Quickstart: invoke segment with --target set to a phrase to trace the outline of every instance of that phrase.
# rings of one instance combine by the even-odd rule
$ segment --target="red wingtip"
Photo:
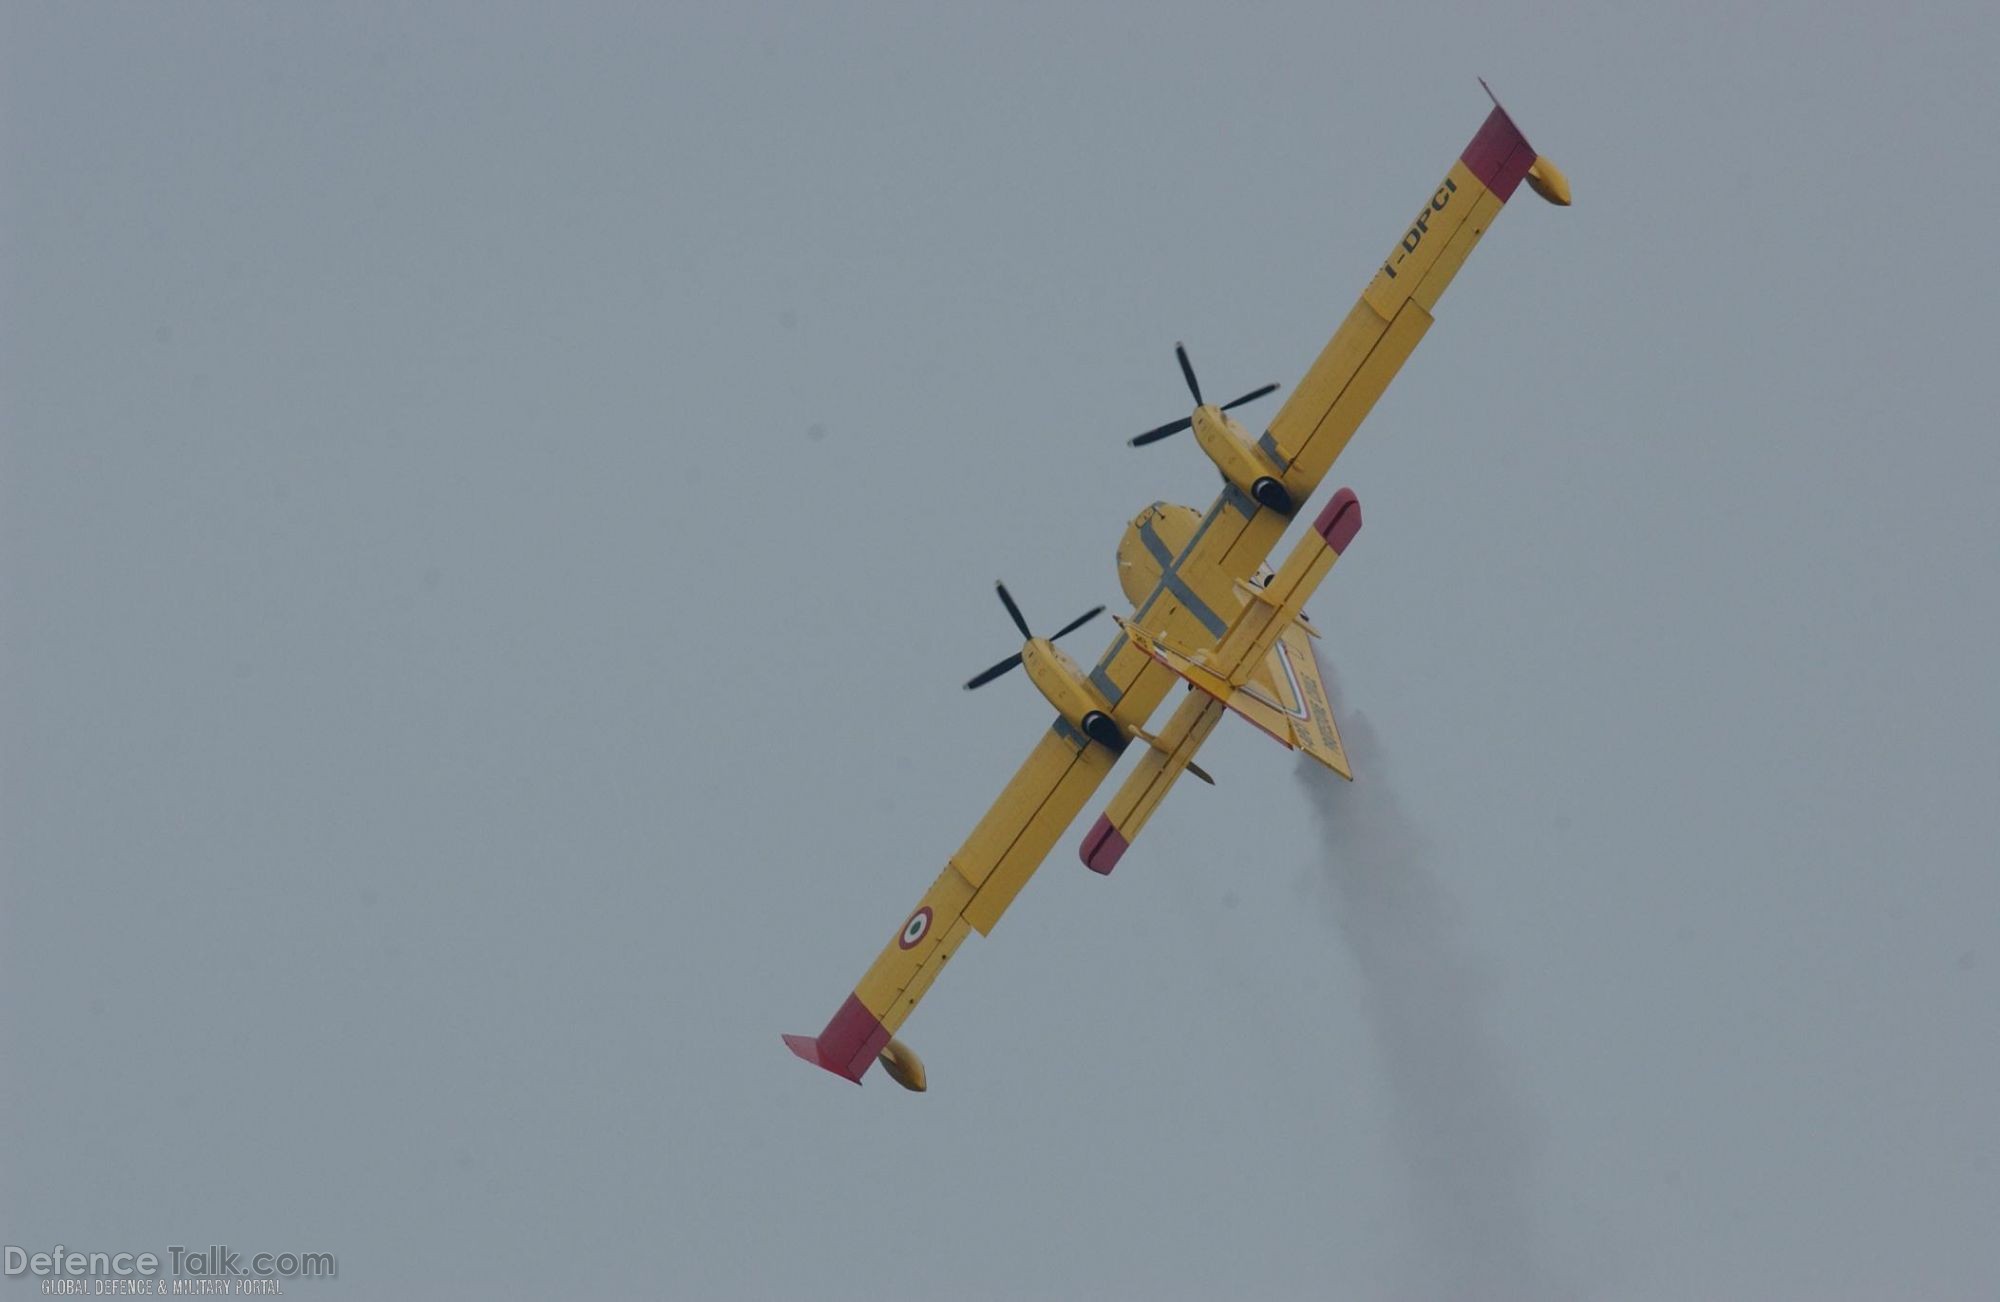
[[[1080,858],[1087,867],[1101,875],[1109,875],[1129,846],[1129,842],[1110,821],[1108,815],[1101,815],[1084,839],[1080,849]]]
[[[1315,521],[1315,529],[1336,554],[1344,553],[1362,525],[1362,516],[1357,496],[1351,488],[1342,488],[1336,492]]]
[[[784,1035],[783,1040],[793,1053],[805,1061],[858,1084],[890,1038],[890,1031],[851,993],[819,1036]]]
[[[1509,199],[1534,162],[1536,153],[1495,98],[1493,108],[1477,133],[1461,155],[1461,161],[1479,180],[1503,202]]]
[[[796,1056],[816,1066],[826,1067],[820,1054],[817,1039],[811,1036],[791,1034],[786,1034],[782,1037],[784,1042]]]

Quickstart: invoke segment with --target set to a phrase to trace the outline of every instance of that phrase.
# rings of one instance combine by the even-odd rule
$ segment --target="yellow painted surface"
[[[1076,763],[1030,818],[1000,861],[996,864],[966,908],[966,917],[981,934],[989,934],[1003,913],[1116,763],[1116,758],[1101,746],[1090,745],[1079,754]]]
[[[1472,207],[1467,219],[1459,227],[1411,294],[1411,299],[1427,310],[1432,309],[1491,223],[1504,206],[1503,202],[1489,191],[1484,193]]]
[[[1221,636],[1160,581],[1160,565],[1129,533],[1119,552],[1119,579],[1143,627],[1207,660],[1206,674],[1225,697],[1255,676],[1280,637],[1287,638],[1316,722],[1298,735],[1321,760],[1345,773],[1345,758],[1328,711],[1318,729],[1325,693],[1304,632],[1295,622],[1301,604],[1337,558],[1308,532],[1266,596],[1246,599],[1237,585],[1255,574],[1291,522],[1231,488],[1198,519],[1176,507],[1169,547],[1179,583],[1229,630]],[[1500,203],[1459,163],[1454,163],[1268,427],[1286,485],[1304,519],[1319,483],[1429,326],[1431,309],[1497,212]],[[893,936],[855,990],[864,1004],[893,1031],[923,996],[969,929],[988,933],[1114,766],[1117,758],[1062,726],[1047,730],[925,896],[934,918],[922,942],[905,951]],[[1220,717],[1220,702],[1198,690],[1187,695],[1162,735],[1166,756],[1141,745],[1138,769],[1113,804],[1142,825]],[[1179,677],[1121,632],[1094,675],[1094,692],[1116,687],[1113,717],[1126,726],[1143,726]],[[1550,167],[1541,178],[1549,188],[1568,185]]]
[[[899,1040],[893,1037],[877,1056],[886,1073],[901,1086],[914,1092],[925,1092],[927,1088],[927,1076],[922,1062],[912,1049]]]
[[[1295,720],[1269,699],[1263,688],[1253,681],[1240,686],[1226,687],[1228,706],[1268,735],[1291,748],[1296,749]]]
[[[1295,622],[1307,600],[1339,558],[1318,534],[1309,530],[1302,535],[1257,601],[1250,602],[1209,657],[1209,664],[1236,686],[1248,681],[1254,669],[1266,659],[1281,633]]]
[[[1129,845],[1215,726],[1225,704],[1287,747],[1305,750],[1351,779],[1308,637],[1297,621],[1304,604],[1340,558],[1315,531],[1303,534],[1267,585],[1251,594],[1216,646],[1188,648],[1152,634],[1136,621],[1121,621],[1121,629],[1132,645],[1195,687],[1159,735],[1168,752],[1148,751],[1105,811]],[[1284,646],[1310,718],[1299,721],[1271,702],[1275,698],[1243,689],[1256,681],[1275,691],[1274,678],[1286,676],[1271,668],[1280,639],[1290,638]]]
[[[954,921],[886,1011],[876,1014],[886,1028],[893,1032],[899,1028],[955,953],[968,932],[970,924],[962,915]]]
[[[1148,597],[1159,582],[1163,567],[1140,537],[1142,523],[1158,539],[1170,556],[1177,556],[1194,534],[1203,514],[1197,508],[1177,504],[1160,502],[1150,506],[1129,524],[1117,551],[1118,578],[1127,602],[1135,608]]]
[[[1398,320],[1406,332],[1419,321],[1403,315],[1413,299],[1425,313],[1420,324],[1427,329],[1430,311],[1503,205],[1460,161],[1455,161],[1440,186],[1420,209],[1424,222],[1412,220],[1347,316],[1269,426],[1269,434],[1289,468],[1283,478],[1287,488],[1299,502],[1305,502],[1422,335],[1420,327],[1408,341],[1394,341],[1386,353],[1379,348]],[[1442,196],[1443,208],[1431,207]]]
[[[1432,318],[1426,309],[1413,302],[1406,302],[1296,457],[1293,472],[1307,477],[1316,485],[1330,467],[1428,329]]]
[[[1384,320],[1393,318],[1424,277],[1480,198],[1491,194],[1461,161],[1456,162],[1390,251],[1362,296]]]
[[[1364,299],[1357,302],[1270,423],[1268,431],[1288,463],[1293,460],[1385,331],[1390,318],[1375,311]],[[1289,473],[1284,477],[1288,488],[1303,503],[1302,489],[1311,487]]]
[[[1108,709],[1108,704],[1099,698],[1095,688],[1087,682],[1083,672],[1065,652],[1045,639],[1032,639],[1023,646],[1022,667],[1041,695],[1071,724],[1081,730],[1086,714]]]
[[[886,1020],[901,995],[927,961],[941,948],[975,893],[969,883],[955,870],[947,866],[926,893],[915,910],[897,922],[895,932],[855,988],[855,994],[871,1013],[894,1029]],[[927,906],[931,911],[930,923],[920,943],[905,949],[901,942],[908,919]]]
[[[1261,477],[1274,474],[1282,467],[1270,466],[1252,447],[1254,440],[1235,420],[1215,407],[1206,406],[1195,409],[1192,433],[1204,452],[1227,480],[1247,494]]]
[[[1544,156],[1538,156],[1526,176],[1527,182],[1533,191],[1550,203],[1566,207],[1572,203],[1572,194],[1567,178],[1553,162]]]
[[[1235,582],[1254,575],[1282,536],[1290,521],[1270,511],[1260,511],[1232,541],[1217,562],[1216,578],[1228,584],[1233,595]],[[1309,491],[1295,494],[1299,507],[1298,514],[1310,519]],[[1294,478],[1288,473],[1284,481],[1289,486]]]
[[[1251,576],[1283,530],[1287,520],[1265,509],[1246,517],[1231,503],[1231,489],[1206,512],[1187,550],[1181,555],[1176,572],[1181,582],[1226,624],[1242,603],[1234,584]],[[1175,680],[1171,674],[1151,673],[1155,662],[1125,645],[1104,670],[1122,693],[1112,713],[1121,724],[1143,726]],[[1161,589],[1151,601],[1134,612],[1149,629],[1161,630],[1187,645],[1209,645],[1216,635],[1171,592]]]
[[[1133,641],[1199,690],[1189,694],[1223,702],[1290,750],[1304,750],[1331,769],[1351,779],[1329,707],[1318,661],[1312,658],[1312,646],[1298,624],[1287,624],[1262,662],[1246,679],[1213,649],[1193,654],[1133,631]],[[1134,774],[1107,811],[1122,831],[1126,826],[1126,811],[1140,794],[1140,774]],[[1277,663],[1280,645],[1290,664],[1290,675]],[[1293,677],[1298,678],[1298,692],[1292,692]],[[1182,760],[1195,758],[1191,749]]]
[[[1127,633],[1137,647],[1195,687],[1214,695],[1227,696],[1232,686],[1226,673],[1218,671],[1213,661],[1212,649],[1195,649],[1183,648],[1164,638],[1157,638],[1137,626],[1128,626]],[[1163,741],[1167,739],[1167,732],[1160,733]]]
[[[1105,812],[1128,842],[1134,840],[1217,724],[1225,709],[1220,701],[1203,691],[1188,692],[1158,737],[1166,752],[1148,748]]]
[[[1055,729],[1049,729],[950,861],[951,865],[975,888],[982,884],[1078,761],[1078,749]]]
[[[1291,704],[1291,694],[1275,653],[1254,669],[1246,685],[1256,689],[1265,696],[1282,706]]]

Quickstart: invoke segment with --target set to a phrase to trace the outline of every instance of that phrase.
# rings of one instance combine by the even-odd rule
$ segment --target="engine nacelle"
[[[1229,482],[1267,508],[1289,516],[1297,505],[1279,477],[1281,469],[1270,463],[1241,426],[1218,407],[1203,405],[1193,413],[1192,430],[1199,444]]]
[[[1129,739],[1123,727],[1112,717],[1111,706],[1101,697],[1075,662],[1046,639],[1037,638],[1029,641],[1022,650],[1023,665],[1034,685],[1068,722],[1092,740],[1117,753],[1122,753]]]

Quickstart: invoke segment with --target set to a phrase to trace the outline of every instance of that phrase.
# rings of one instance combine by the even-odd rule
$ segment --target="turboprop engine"
[[[1090,739],[1121,753],[1128,741],[1126,732],[1111,716],[1111,707],[1090,684],[1084,673],[1054,642],[1104,612],[1103,605],[1093,608],[1047,638],[1035,637],[1004,584],[996,581],[996,594],[1025,640],[1022,650],[981,672],[965,684],[966,691],[976,689],[1021,665],[1026,668],[1030,680],[1066,720]]]
[[[975,689],[1023,665],[1034,685],[1070,725],[1088,739],[1120,755],[1135,738],[1156,750],[1163,748],[1159,738],[1132,723],[1122,723],[1114,717],[1113,709],[1077,664],[1052,643],[1102,613],[1104,606],[1093,608],[1047,639],[1035,637],[1003,583],[995,582],[997,595],[1026,641],[1021,651],[986,669],[965,684],[967,690]],[[1213,777],[1191,762],[1185,768],[1199,780],[1213,785]]]
[[[1176,355],[1185,380],[1197,406],[1191,415],[1147,431],[1129,441],[1132,446],[1145,446],[1191,427],[1199,445],[1228,481],[1263,506],[1289,516],[1297,505],[1278,476],[1283,469],[1270,463],[1241,425],[1226,412],[1277,390],[1277,384],[1266,384],[1220,406],[1205,403],[1184,345],[1176,343]]]

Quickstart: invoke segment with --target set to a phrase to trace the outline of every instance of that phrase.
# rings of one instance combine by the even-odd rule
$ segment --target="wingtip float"
[[[1260,436],[1253,438],[1229,412],[1273,391],[1268,384],[1220,406],[1205,402],[1184,346],[1175,350],[1195,411],[1131,440],[1142,446],[1186,429],[1224,479],[1209,510],[1158,502],[1132,519],[1117,552],[1118,579],[1132,607],[1103,655],[1085,669],[1052,645],[1098,613],[1094,609],[1049,638],[1037,638],[1003,584],[996,591],[1025,644],[965,685],[977,688],[1020,665],[1058,717],[819,1035],[783,1037],[796,1056],[856,1084],[877,1061],[893,1081],[915,1092],[928,1087],[924,1064],[895,1034],[970,932],[987,935],[1135,740],[1141,742],[1138,765],[1084,838],[1078,855],[1093,872],[1109,875],[1182,772],[1207,778],[1192,759],[1224,713],[1237,713],[1287,747],[1304,751],[1342,777],[1352,778],[1302,605],[1357,536],[1362,513],[1351,489],[1336,493],[1274,573],[1264,561],[1429,327],[1437,300],[1521,182],[1552,205],[1570,204],[1570,182],[1554,164],[1534,151],[1497,100],[1484,123],[1396,244],[1315,362]],[[1172,687],[1184,681],[1191,689],[1157,735],[1145,726]]]
[[[1530,168],[1526,178],[1530,188],[1550,203],[1565,207],[1570,206],[1572,202],[1570,186],[1565,174],[1549,159],[1539,156]]]
[[[1570,206],[1571,194],[1568,180],[1552,160],[1538,154],[1527,141],[1506,110],[1497,103],[1460,160],[1487,189],[1504,203],[1524,179],[1540,197],[1559,206]]]
[[[913,1050],[896,1038],[852,995],[819,1036],[787,1034],[781,1038],[797,1057],[857,1084],[873,1062],[879,1061],[890,1078],[912,1092],[925,1092],[928,1084],[923,1062]]]

